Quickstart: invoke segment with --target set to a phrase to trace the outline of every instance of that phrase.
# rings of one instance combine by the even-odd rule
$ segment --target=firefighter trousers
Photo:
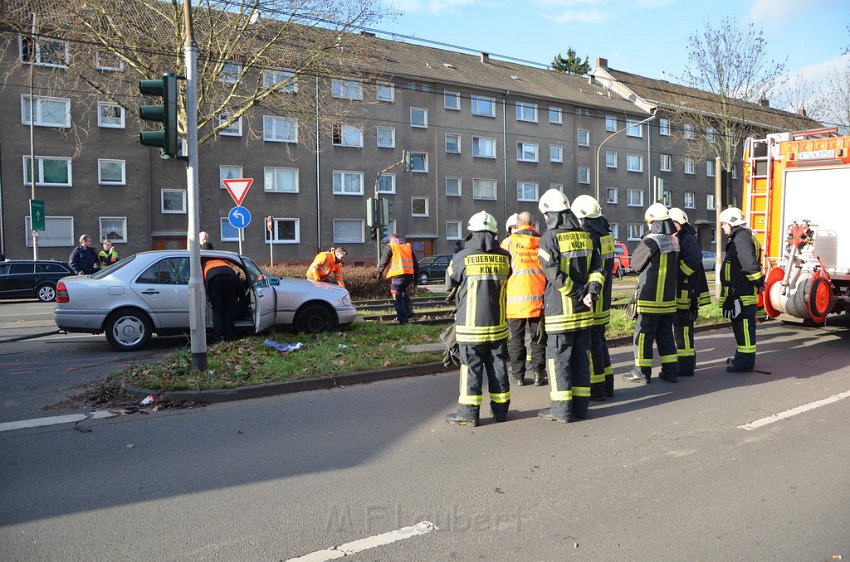
[[[413,280],[413,275],[409,274],[405,274],[391,278],[391,292],[393,299],[394,306],[397,316],[398,323],[406,323],[409,318],[413,313],[412,302],[407,290]]]
[[[678,361],[679,376],[693,376],[696,364],[695,348],[694,343],[694,322],[688,318],[690,313],[686,310],[676,310],[674,322],[674,332]]]
[[[635,365],[646,375],[651,373],[653,362],[653,342],[656,344],[661,361],[661,370],[663,374],[670,376],[676,376],[678,369],[678,360],[673,332],[674,313],[669,314],[638,314],[635,322],[634,345]]]
[[[533,373],[542,373],[545,367],[545,337],[541,337],[540,331],[542,327],[542,316],[532,318],[507,318],[510,333],[509,350],[512,376],[516,379],[523,378],[526,372],[526,361],[530,362]],[[526,347],[526,336],[530,343]]]
[[[484,374],[487,376],[491,410],[497,421],[503,421],[507,413],[510,402],[510,388],[508,378],[507,364],[508,356],[506,340],[495,342],[473,344],[459,343],[460,369],[459,408],[458,413],[468,419],[477,418],[483,400],[482,387]]]
[[[733,362],[736,367],[753,368],[755,364],[756,346],[756,332],[755,327],[756,305],[744,305],[740,314],[731,321],[734,335],[736,340],[737,348]]]
[[[606,330],[606,325],[594,325],[591,329],[590,351],[591,357],[591,373],[590,378],[591,398],[596,399],[601,399],[605,396],[613,396],[614,383],[613,376],[613,367],[612,367],[605,334]]]
[[[550,385],[551,415],[563,419],[571,417],[581,419],[587,417],[590,395],[590,364],[589,360],[590,328],[571,332],[547,333],[546,362]]]

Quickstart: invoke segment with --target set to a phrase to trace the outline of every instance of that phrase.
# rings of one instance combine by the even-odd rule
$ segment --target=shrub
[[[346,287],[354,300],[383,299],[389,298],[389,282],[385,279],[376,279],[376,272],[375,267],[343,265],[343,274]],[[309,266],[302,263],[284,263],[265,267],[265,269],[274,275],[281,277],[306,278],[306,272]]]

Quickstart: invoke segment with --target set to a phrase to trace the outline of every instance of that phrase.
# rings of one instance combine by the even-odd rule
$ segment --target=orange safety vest
[[[414,272],[413,253],[412,248],[409,243],[389,243],[392,253],[392,259],[386,271],[386,278],[391,278],[407,274],[412,275]]]
[[[540,235],[522,234],[531,230],[537,234],[533,227],[524,227],[505,239],[502,243],[502,247],[510,252],[512,273],[507,282],[506,313],[506,318],[531,318],[540,317],[543,313],[543,297],[547,279],[538,259],[538,251],[540,239]]]
[[[335,253],[331,251],[318,253],[313,262],[307,271],[306,276],[309,279],[320,282],[326,282],[330,275],[333,274],[338,285],[345,288],[342,275],[342,265],[336,261]]]
[[[204,279],[207,279],[209,270],[218,267],[227,267],[233,269],[232,265],[227,261],[220,259],[208,259],[204,264],[203,273]]]

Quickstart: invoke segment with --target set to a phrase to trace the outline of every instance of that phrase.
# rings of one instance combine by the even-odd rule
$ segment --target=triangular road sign
[[[233,179],[226,179],[222,181],[237,206],[241,206],[246,195],[253,182],[253,178],[237,178]]]

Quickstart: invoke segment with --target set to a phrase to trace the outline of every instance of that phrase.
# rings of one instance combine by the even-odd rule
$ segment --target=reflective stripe
[[[529,296],[508,296],[506,300],[508,302],[526,302],[530,301],[532,302],[539,301],[543,301],[543,295],[536,296],[538,295],[531,295]]]
[[[490,400],[495,403],[507,403],[510,399],[510,391],[503,393],[489,393]]]
[[[593,251],[586,249],[582,249],[580,250],[569,250],[561,252],[561,256],[565,258],[586,257],[591,256]]]
[[[386,272],[386,277],[390,278],[408,274],[413,274],[414,270],[412,247],[406,243],[389,243],[391,249],[392,255],[391,261]]]
[[[542,248],[541,247],[538,251],[538,255],[541,259],[542,258],[548,262],[549,260],[550,262],[550,254],[547,252]]]
[[[467,394],[468,384],[468,378],[469,374],[467,365],[462,364],[460,367],[460,385],[458,402],[462,405],[481,406],[483,399],[481,395],[471,395]]]
[[[572,392],[569,390],[562,391],[558,390],[557,381],[555,360],[552,358],[547,360],[547,369],[549,377],[550,387],[550,399],[553,401],[568,401],[572,400]]]
[[[662,364],[673,363],[677,362],[677,355],[673,354],[675,355],[662,355],[660,356],[661,362]]]
[[[529,274],[538,275],[545,274],[542,269],[528,269],[522,270],[514,269],[511,275],[513,276],[522,275],[531,275]]]
[[[590,397],[590,386],[586,387],[572,386],[572,397]]]

